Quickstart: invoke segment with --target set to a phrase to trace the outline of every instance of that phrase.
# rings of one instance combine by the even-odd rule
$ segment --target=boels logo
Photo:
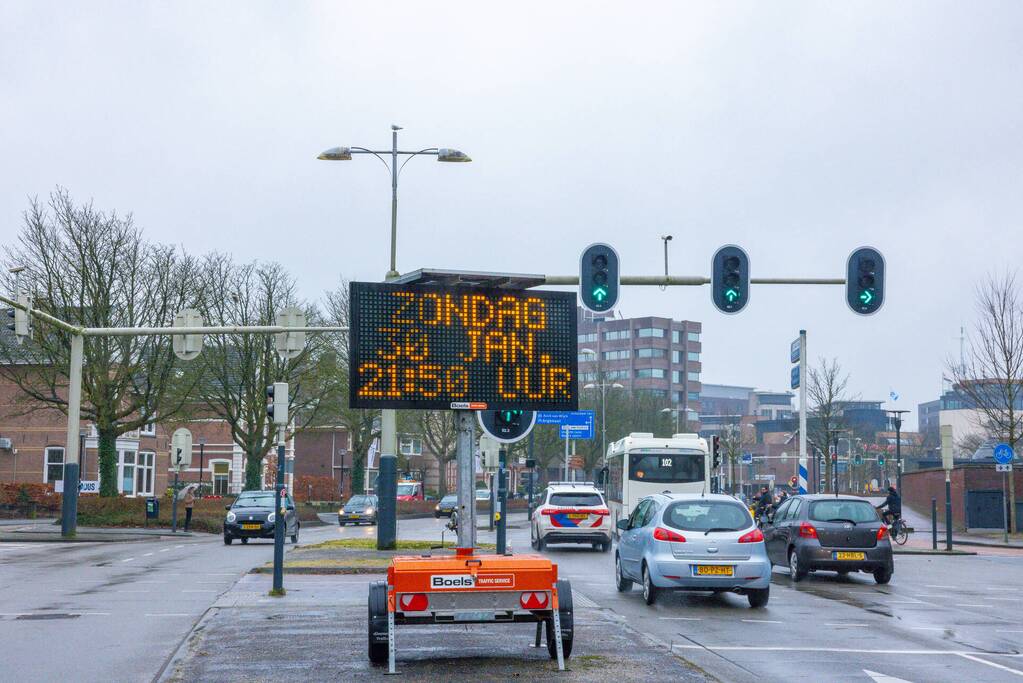
[[[430,575],[430,586],[432,590],[456,590],[482,588],[513,588],[515,583],[513,574],[486,574],[475,576],[468,574],[461,574],[457,575]]]

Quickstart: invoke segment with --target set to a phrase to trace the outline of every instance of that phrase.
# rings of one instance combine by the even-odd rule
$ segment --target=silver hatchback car
[[[620,537],[615,556],[616,585],[619,591],[629,591],[634,581],[642,584],[644,601],[653,605],[659,592],[665,590],[732,592],[746,595],[751,607],[763,607],[768,603],[771,575],[771,568],[762,533],[743,504],[731,496],[716,494],[656,494],[643,499],[637,504],[629,518],[618,522]]]

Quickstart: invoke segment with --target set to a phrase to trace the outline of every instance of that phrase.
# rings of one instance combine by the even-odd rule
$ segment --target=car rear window
[[[851,521],[856,523],[869,522],[874,522],[879,520],[876,509],[868,502],[862,501],[836,500],[814,501],[810,506],[809,513],[809,519],[816,521]]]
[[[713,529],[724,531],[737,531],[749,527],[753,523],[748,511],[744,506],[722,501],[683,501],[670,504],[663,514],[663,520],[666,525],[682,530],[697,531],[707,531]]]
[[[573,507],[584,506],[600,506],[605,503],[599,493],[574,492],[556,493],[552,493],[550,499],[550,504],[553,505]]]

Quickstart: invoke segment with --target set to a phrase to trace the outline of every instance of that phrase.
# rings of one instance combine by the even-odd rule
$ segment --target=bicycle
[[[891,513],[885,513],[885,520],[889,525],[889,532],[890,536],[895,543],[899,545],[903,545],[907,542],[909,535],[909,529],[900,516],[896,517]]]

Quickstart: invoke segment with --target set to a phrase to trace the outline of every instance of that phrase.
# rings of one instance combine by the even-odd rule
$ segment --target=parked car
[[[490,502],[490,490],[485,488],[476,488],[475,491],[475,500],[479,502]]]
[[[592,483],[552,483],[544,492],[531,518],[531,546],[537,550],[543,550],[548,543],[580,543],[589,544],[605,553],[611,549],[611,532],[610,511],[602,494]]]
[[[881,520],[874,506],[864,499],[850,496],[818,495],[800,495],[787,500],[764,525],[763,530],[769,556],[773,564],[789,567],[792,579],[799,582],[810,572],[820,570],[831,570],[843,575],[853,571],[871,572],[878,584],[888,584],[894,572],[893,551],[887,527]]]
[[[345,526],[350,523],[355,525],[366,523],[371,525],[376,524],[378,511],[378,499],[376,495],[352,495],[338,513],[338,520],[339,526]]]
[[[615,578],[618,591],[629,591],[635,581],[641,584],[645,602],[652,605],[662,591],[676,590],[687,591],[733,592],[745,595],[751,607],[764,607],[769,601],[771,570],[763,535],[742,503],[727,494],[654,494],[641,500],[627,519],[619,520],[620,538],[615,555]]]
[[[407,501],[424,500],[424,491],[422,483],[413,481],[397,481],[396,497],[398,501]]]
[[[275,491],[244,491],[227,507],[223,528],[223,536],[225,545],[231,545],[235,538],[239,538],[244,545],[252,538],[274,539],[278,515],[275,511]],[[288,496],[285,502],[286,511],[285,520],[285,536],[290,536],[292,543],[298,543],[300,525],[293,500]]]
[[[443,516],[450,517],[456,508],[457,506],[457,494],[448,494],[443,497],[435,507],[435,517],[439,518]]]

